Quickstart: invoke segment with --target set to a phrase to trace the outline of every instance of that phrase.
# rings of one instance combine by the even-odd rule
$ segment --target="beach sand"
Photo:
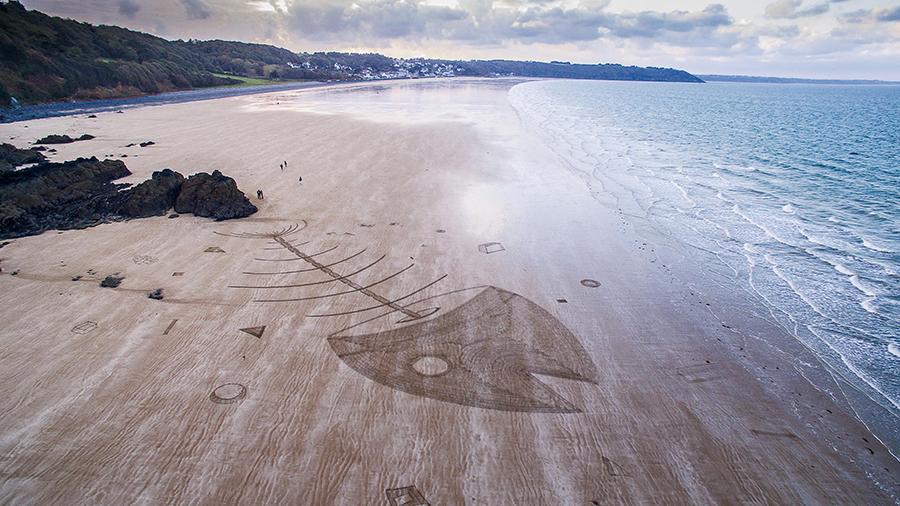
[[[233,178],[260,211],[248,219],[218,222],[189,215],[143,219],[17,239],[0,249],[0,504],[335,504],[358,505],[859,504],[896,502],[898,464],[844,405],[805,383],[794,364],[815,362],[804,349],[789,343],[773,353],[758,336],[777,333],[762,317],[724,323],[717,313],[726,300],[710,299],[681,281],[687,268],[665,244],[647,244],[615,209],[603,205],[522,125],[505,98],[512,81],[456,80],[364,84],[205,101],[1,125],[0,136],[21,147],[47,134],[93,134],[96,139],[56,147],[55,162],[88,155],[124,157],[134,184],[167,167],[186,175],[218,169]],[[116,272],[125,279],[117,288],[100,288],[101,279]],[[161,287],[162,301],[146,296]]]

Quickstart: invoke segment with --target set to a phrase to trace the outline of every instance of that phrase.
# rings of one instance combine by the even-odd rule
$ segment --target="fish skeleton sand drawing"
[[[440,281],[443,277],[399,298],[386,297],[374,291],[374,286],[409,269],[412,265],[380,281],[364,286],[348,278],[377,263],[343,275],[331,267],[348,259],[327,263],[313,258],[319,254],[306,254],[284,237],[302,229],[297,225],[277,232],[260,234],[222,234],[237,237],[270,239],[313,268],[291,272],[321,271],[331,278],[327,283],[338,282],[351,287],[349,291],[300,298],[264,299],[258,302],[285,302],[359,293],[377,301],[378,305],[342,313],[306,316],[315,317],[344,315],[379,309],[389,309],[381,317],[398,312],[404,315],[397,328],[383,332],[348,336],[340,335],[348,327],[328,337],[329,344],[340,359],[357,372],[379,383],[411,394],[467,406],[507,411],[561,413],[580,413],[579,408],[536,378],[535,374],[591,383],[597,383],[597,369],[577,338],[551,314],[533,302],[517,294],[491,286],[482,287],[476,295],[454,309],[438,313],[439,307],[415,311],[412,306],[439,296],[401,304],[405,300]],[[261,286],[232,286],[236,288],[281,288],[321,286],[323,282]]]

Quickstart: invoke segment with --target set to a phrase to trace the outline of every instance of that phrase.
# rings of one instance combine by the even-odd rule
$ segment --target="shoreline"
[[[900,468],[882,447],[847,441],[869,433],[827,395],[781,372],[792,357],[773,352],[759,336],[775,336],[765,320],[717,315],[734,294],[696,291],[692,267],[664,242],[650,244],[624,216],[595,201],[585,184],[523,128],[497,80],[458,79],[449,81],[353,83],[359,87],[287,91],[100,114],[95,121],[73,116],[2,125],[2,132],[23,140],[90,129],[97,139],[58,147],[54,162],[88,153],[122,155],[137,182],[167,166],[186,175],[222,168],[248,196],[263,188],[259,214],[232,222],[153,218],[17,239],[1,250],[0,377],[10,387],[0,415],[4,501],[46,503],[78,489],[95,502],[293,502],[315,504],[389,504],[389,491],[414,486],[431,504],[519,504],[803,502],[896,502],[897,486],[877,477],[881,465],[894,477]],[[400,273],[373,288],[392,301],[430,285],[408,301],[434,297],[410,310],[440,306],[432,322],[463,307],[481,287],[494,286],[536,304],[529,318],[554,319],[577,340],[598,373],[585,382],[543,372],[538,379],[580,412],[546,413],[489,409],[414,394],[366,376],[337,354],[328,340],[351,326],[352,336],[406,329],[400,318],[371,320],[354,312],[372,303],[365,295],[329,297],[325,287],[266,288],[328,281],[321,273],[252,275],[300,270],[305,261],[269,239],[245,239],[243,235],[303,226],[286,238],[305,255],[322,254],[322,263],[345,275],[379,261],[353,278],[363,287]],[[99,280],[115,271],[125,276],[120,289],[99,288]],[[163,287],[163,301],[147,299],[146,292]],[[146,148],[123,146],[151,139],[156,143]],[[769,384],[803,394],[791,398]],[[245,390],[218,389],[236,382]]]
[[[126,98],[97,100],[88,101],[29,105],[16,107],[7,107],[0,109],[0,124],[14,123],[33,120],[82,114],[91,114],[129,109],[139,107],[154,106],[216,99],[248,95],[312,88],[333,85],[333,83],[303,81],[251,86],[236,86],[192,89]]]

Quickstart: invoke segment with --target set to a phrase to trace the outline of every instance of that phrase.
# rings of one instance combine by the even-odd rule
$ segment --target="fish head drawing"
[[[343,337],[331,337],[328,342],[341,360],[361,374],[381,384],[416,395],[468,406],[508,411],[566,413],[581,412],[578,408],[535,377],[536,374],[592,383],[597,383],[596,367],[575,336],[551,314],[533,302],[519,295],[493,287],[488,287],[460,306],[431,320],[380,333]]]

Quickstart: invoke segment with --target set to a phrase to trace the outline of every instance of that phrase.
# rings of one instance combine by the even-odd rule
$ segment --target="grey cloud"
[[[210,18],[211,13],[210,7],[201,0],[180,0],[184,6],[188,19],[197,20]]]
[[[400,38],[431,33],[429,26],[446,31],[455,22],[471,18],[467,12],[459,9],[423,5],[414,0],[379,0],[355,5],[324,5],[293,4],[289,10],[289,22],[292,27],[299,30],[303,35],[320,35],[342,37],[349,35],[372,36],[379,38]]]
[[[606,37],[661,39],[679,34],[693,35],[708,42],[712,38],[698,36],[702,32],[713,32],[719,27],[731,25],[733,21],[723,5],[713,4],[699,12],[675,11],[666,13],[650,12],[616,14],[603,11],[608,2],[601,1],[575,8],[545,7],[529,2],[532,6],[524,10],[510,9],[491,9],[492,0],[462,0],[459,8],[429,6],[416,0],[380,0],[350,4],[351,0],[336,0],[347,2],[327,5],[307,3],[293,3],[289,9],[289,25],[305,37],[313,35],[332,40],[404,38],[418,37],[468,41],[472,43],[497,44],[506,41],[557,43],[591,41]]]
[[[891,22],[900,21],[900,6],[893,6],[895,7],[888,8],[877,13],[876,18],[878,21],[882,21]]]
[[[804,0],[779,0],[766,6],[765,13],[766,17],[772,19],[795,19],[823,14],[829,11],[831,3],[835,1],[841,2],[847,0],[833,0],[818,4],[802,10],[797,10],[802,4]]]
[[[900,5],[887,8],[879,9],[865,9],[849,12],[841,15],[839,19],[844,22],[853,24],[862,23],[865,21],[890,22],[896,22],[900,21]]]
[[[123,15],[130,19],[134,19],[137,12],[139,12],[141,8],[138,4],[131,0],[118,0],[118,12]]]
[[[613,25],[609,27],[614,34],[623,38],[634,37],[651,37],[662,32],[689,32],[701,29],[714,29],[721,26],[727,26],[733,23],[724,6],[720,4],[711,4],[700,12],[675,11],[668,13],[653,12],[647,11],[636,14],[624,13],[618,17]]]

